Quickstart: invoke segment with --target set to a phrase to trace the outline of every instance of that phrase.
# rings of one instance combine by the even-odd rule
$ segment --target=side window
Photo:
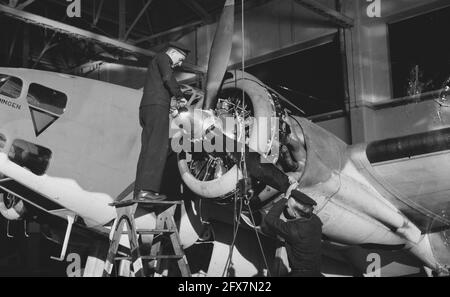
[[[3,74],[0,74],[0,95],[2,95],[12,99],[16,99],[19,98],[21,93],[23,84],[22,80],[16,77]]]
[[[61,116],[64,112],[67,104],[67,96],[63,93],[41,85],[39,84],[34,83],[30,84],[27,96],[27,100],[30,105]]]
[[[0,133],[0,149],[3,149],[5,146],[7,140],[4,134]]]
[[[32,172],[37,175],[43,175],[46,171],[49,165],[52,153],[49,149],[29,142],[21,139],[14,140],[10,150],[8,154],[8,158],[13,162],[20,166],[28,169]]]

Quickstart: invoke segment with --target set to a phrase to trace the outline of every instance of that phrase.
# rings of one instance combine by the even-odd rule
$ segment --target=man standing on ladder
[[[190,51],[181,44],[176,42],[170,42],[165,52],[156,55],[149,64],[142,99],[140,105],[139,114],[140,124],[143,129],[141,139],[141,150],[137,166],[137,170],[134,195],[135,199],[144,200],[163,200],[167,198],[165,195],[160,194],[161,183],[169,148],[169,114],[171,99],[172,96],[176,98],[178,107],[182,107],[186,105],[187,101],[184,97],[178,84],[173,74],[173,68],[180,66],[186,58]]]
[[[319,277],[323,275],[320,273],[321,263],[321,248],[322,222],[313,212],[313,207],[317,204],[314,200],[298,190],[292,190],[289,198],[280,200],[274,205],[265,218],[265,223],[269,228],[286,241],[286,248],[291,272],[288,276],[295,277]],[[279,217],[283,212],[286,222]]]

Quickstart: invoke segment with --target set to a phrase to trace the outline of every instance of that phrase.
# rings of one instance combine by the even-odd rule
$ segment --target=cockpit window
[[[16,77],[3,74],[0,74],[0,95],[3,95],[13,99],[16,99],[20,97],[21,92],[23,84],[22,80]]]
[[[67,104],[67,96],[63,93],[36,83],[32,83],[29,87],[27,98],[27,100],[30,105],[44,110],[61,116],[64,112]]]

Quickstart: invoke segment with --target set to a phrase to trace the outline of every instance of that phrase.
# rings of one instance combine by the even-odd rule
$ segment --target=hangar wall
[[[245,65],[249,66],[286,55],[330,41],[338,31],[333,25],[314,13],[293,1],[275,0],[246,12],[244,16],[245,20],[244,33],[245,39],[244,43]],[[193,49],[191,54],[190,61],[207,68],[210,47],[215,32],[216,24],[211,24],[200,28],[195,32],[184,37],[179,41]],[[331,128],[332,132],[346,142],[351,144],[351,139],[348,116],[342,116],[329,120],[321,120],[316,123],[325,128]],[[229,65],[233,68],[241,68],[242,46],[242,35],[241,14],[237,13],[235,20],[235,35],[233,39],[233,48]],[[320,0],[319,2],[331,8],[335,7],[335,0]]]
[[[346,46],[349,76],[349,83],[352,135],[354,143],[369,141],[438,129],[450,124],[435,119],[438,115],[436,105],[433,100],[421,100],[403,100],[403,105],[393,108],[378,108],[379,104],[384,106],[387,101],[398,101],[393,96],[391,81],[391,71],[389,51],[388,24],[421,14],[450,5],[449,1],[435,0],[392,1],[380,0],[381,6],[381,18],[370,18],[367,14],[367,7],[369,3],[365,1],[352,0],[345,2],[344,13],[355,19],[355,26],[346,32]],[[442,112],[449,112],[447,109]]]
[[[309,10],[292,1],[278,0],[273,0],[259,7],[252,9],[245,13],[244,17],[245,21],[244,30],[244,34],[245,38],[244,43],[245,59],[247,63],[253,59],[293,45],[302,43],[338,32],[337,29]],[[187,35],[179,40],[184,44],[189,45],[194,50],[190,56],[196,58],[196,63],[200,66],[207,67],[210,47],[215,32],[216,24],[211,24],[199,28],[197,31]],[[237,13],[235,19],[235,34],[233,40],[233,48],[230,61],[230,65],[241,63],[242,51],[242,37],[241,14]],[[334,7],[334,0],[320,0],[320,2],[332,8]]]
[[[393,98],[393,92],[389,51],[389,39],[388,24],[408,18],[450,5],[446,0],[415,0],[405,1],[379,0],[381,4],[381,18],[370,18],[367,14],[368,1],[351,0],[342,2],[343,13],[355,19],[355,27],[344,31],[347,61],[349,94],[348,113],[331,119],[314,121],[324,128],[331,128],[332,132],[348,143],[357,143],[423,132],[449,126],[450,124],[440,121],[441,114],[450,112],[437,106],[431,98],[424,100],[417,98],[413,100]],[[249,66],[300,51],[306,48],[322,44],[333,37],[338,31],[333,25],[314,13],[292,1],[274,0],[248,11],[245,15],[245,64]],[[210,24],[199,28],[195,31],[183,37],[180,41],[191,48],[192,52],[188,60],[206,68],[216,24]],[[124,69],[115,69],[114,64],[105,64],[98,69],[90,73],[89,77],[120,84],[139,89],[143,82],[145,69],[130,67],[126,70],[127,75],[123,74]],[[230,67],[240,68],[242,51],[241,16],[238,12],[235,21],[235,32]],[[335,0],[323,0],[319,1],[332,9],[334,6]],[[403,102],[392,108],[387,103],[396,101]],[[183,76],[178,79],[189,79],[189,76]]]
[[[450,124],[435,120],[439,115],[433,100],[403,100],[404,104],[392,109],[385,105],[386,101],[394,101],[392,88],[389,46],[388,24],[450,5],[449,1],[435,0],[421,0],[401,1],[381,0],[381,18],[371,18],[367,15],[368,1],[351,0],[342,2],[343,13],[355,19],[355,26],[345,32],[350,102],[350,119],[344,116],[339,118],[317,123],[324,127],[331,127],[338,136],[347,142],[357,143],[422,132],[441,128]],[[252,65],[269,54],[272,58],[278,53],[282,55],[298,51],[302,44],[318,42],[339,31],[332,25],[293,1],[276,0],[245,13],[245,55],[246,65]],[[195,49],[193,58],[198,65],[207,66],[207,59],[215,28],[215,24],[200,27],[196,32],[194,32],[179,40]],[[239,65],[242,52],[241,25],[241,16],[237,14],[235,24],[235,35],[230,65]],[[332,9],[335,1],[320,1]],[[351,133],[346,132],[347,125],[351,125]],[[385,107],[379,108],[379,104]]]

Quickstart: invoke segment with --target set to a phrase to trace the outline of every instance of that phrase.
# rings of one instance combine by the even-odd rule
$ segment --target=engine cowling
[[[443,276],[448,276],[450,269],[450,230],[448,229],[441,231],[427,234],[430,244],[432,253],[437,263],[442,264],[441,272],[444,273]],[[441,213],[441,216],[448,219],[450,216],[450,202],[445,210],[444,208]],[[431,229],[434,228],[437,220],[434,220],[430,227]]]
[[[2,216],[9,220],[20,220],[23,216],[26,210],[25,206],[22,200],[17,197],[13,195],[9,194],[0,193],[0,212]]]
[[[242,174],[236,165],[231,162],[212,158],[203,160],[199,160],[197,168],[189,163],[187,155],[181,154],[179,156],[178,166],[183,180],[190,189],[196,194],[203,198],[218,199],[229,196],[235,191],[237,181],[242,178]],[[272,119],[277,117],[276,108],[271,96],[268,91],[258,79],[249,74],[238,71],[232,73],[233,77],[225,81],[221,91],[220,98],[229,97],[241,98],[238,105],[235,101],[229,101],[227,105],[234,105],[237,110],[242,102],[246,103],[250,114],[246,114],[241,118],[245,120],[246,116],[256,119]],[[262,129],[258,129],[258,121],[253,120],[249,122],[245,122],[246,143],[251,148],[266,156],[270,153],[273,147],[278,146],[276,139],[278,131],[275,126],[271,127],[261,134]],[[211,169],[210,176],[206,171],[202,176],[202,166]],[[232,134],[228,126],[223,130],[226,135]],[[245,100],[241,99],[245,93]],[[235,139],[239,140],[237,135]]]

